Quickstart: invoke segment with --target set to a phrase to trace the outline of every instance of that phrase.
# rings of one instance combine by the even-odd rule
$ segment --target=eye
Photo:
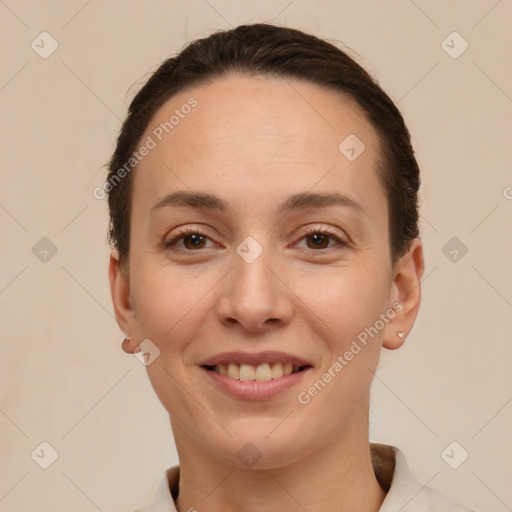
[[[177,230],[172,238],[164,243],[164,249],[170,249],[176,247],[182,250],[190,251],[208,248],[209,247],[205,247],[206,241],[211,241],[216,246],[220,245],[210,240],[206,234],[196,228],[190,227],[185,227]]]
[[[320,249],[329,249],[337,245],[343,247],[348,247],[348,243],[330,229],[313,227],[313,228],[308,229],[301,239],[306,241],[307,248],[315,250]],[[335,245],[329,245],[330,241],[334,241]]]
[[[209,241],[213,244],[209,247],[219,247],[220,245],[210,239],[207,234],[197,228],[189,226],[184,228],[178,228],[174,234],[168,241],[164,242],[163,247],[170,250],[180,250],[188,252],[204,249],[208,249],[207,242]],[[348,247],[349,244],[340,236],[335,232],[325,228],[314,227],[308,229],[303,235],[300,240],[306,240],[306,249],[318,250],[321,249],[330,249],[337,246],[344,247]]]

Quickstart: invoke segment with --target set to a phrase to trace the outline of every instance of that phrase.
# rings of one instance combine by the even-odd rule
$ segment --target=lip
[[[256,381],[242,381],[220,374],[201,366],[200,369],[205,373],[206,377],[212,380],[220,390],[236,398],[250,401],[267,400],[272,398],[299,383],[309,371],[313,369],[311,366],[301,371],[284,376],[274,380],[262,382]]]
[[[226,365],[230,363],[256,365],[267,363],[278,363],[285,364],[290,363],[299,366],[313,366],[311,362],[305,360],[293,355],[278,351],[263,351],[256,353],[239,352],[222,352],[206,359],[198,363],[199,366],[215,366],[221,364],[225,364]]]

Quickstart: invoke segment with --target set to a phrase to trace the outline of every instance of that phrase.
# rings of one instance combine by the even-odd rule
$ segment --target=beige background
[[[416,326],[401,351],[384,352],[373,390],[371,439],[400,446],[419,480],[482,512],[512,509],[512,382],[510,369],[512,314],[512,175],[511,171],[512,93],[510,60],[512,8],[511,0],[409,1],[264,0],[259,2],[224,0],[159,1],[141,2],[85,0],[36,2],[5,0],[0,1],[2,62],[0,82],[2,158],[1,162],[0,221],[2,240],[0,283],[1,340],[0,467],[0,512],[69,510],[125,512],[149,503],[164,469],[178,462],[167,416],[150,387],[143,364],[120,350],[122,335],[114,321],[107,280],[106,201],[93,198],[92,190],[102,183],[115,136],[132,95],[149,71],[188,41],[215,29],[261,21],[293,26],[351,47],[400,107],[410,128],[422,171],[422,235],[426,249],[427,267],[423,287],[423,303]],[[470,456],[458,469],[452,469],[440,455],[455,440]],[[455,30],[470,46],[459,58],[451,58],[441,44]],[[59,43],[56,51],[45,60],[30,47],[33,40],[42,52],[42,31],[46,31]],[[456,263],[443,254],[443,247],[454,236],[469,249]],[[50,239],[58,251],[42,262],[32,249],[43,236]],[[60,455],[47,470],[35,463],[49,460],[49,448],[37,448],[46,440]],[[447,39],[452,53],[462,48],[463,40]],[[452,460],[461,456],[461,448],[456,448]]]

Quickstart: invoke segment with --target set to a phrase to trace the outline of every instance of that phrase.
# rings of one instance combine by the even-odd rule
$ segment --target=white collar
[[[378,512],[476,512],[457,504],[437,491],[420,483],[409,470],[405,457],[399,448],[394,446],[375,443],[370,443],[370,447],[375,474],[381,485],[389,490]],[[177,496],[179,487],[179,464],[166,470],[159,484],[149,511],[154,512],[177,512],[172,494]],[[140,509],[135,512],[142,512],[146,509]]]

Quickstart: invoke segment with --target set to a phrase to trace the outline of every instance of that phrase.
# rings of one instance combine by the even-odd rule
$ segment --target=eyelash
[[[312,234],[319,234],[326,235],[335,240],[340,246],[344,247],[348,247],[348,242],[340,238],[334,231],[328,228],[324,228],[312,227],[307,229],[305,233],[302,235],[301,240]]]
[[[164,249],[170,249],[174,246],[183,238],[187,235],[195,234],[210,239],[210,237],[204,232],[196,228],[188,226],[184,228],[179,228],[174,236],[168,241],[163,243]],[[338,246],[345,248],[350,246],[347,241],[341,239],[338,235],[328,228],[311,227],[306,230],[301,237],[299,241],[313,234],[317,234],[326,235],[337,242]],[[328,248],[316,249],[309,249],[312,251],[317,252],[328,249],[333,249],[333,247],[326,247]],[[184,250],[190,253],[197,251],[186,249]],[[199,252],[202,249],[198,249]]]

